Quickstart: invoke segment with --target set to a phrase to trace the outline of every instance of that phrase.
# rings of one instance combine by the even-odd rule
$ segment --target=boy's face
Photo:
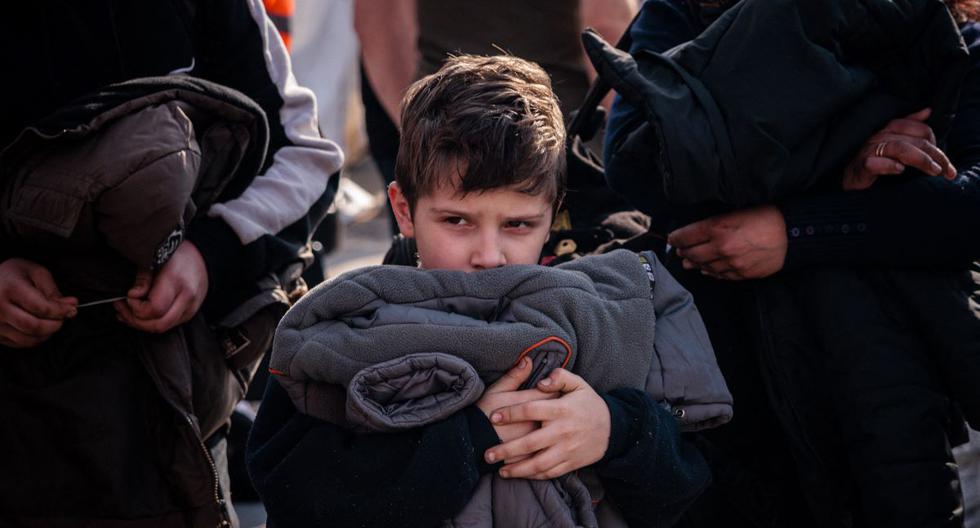
[[[459,195],[453,186],[440,186],[427,195],[419,197],[413,214],[397,183],[389,185],[388,193],[401,233],[407,237],[415,238],[422,267],[429,269],[444,269],[470,271],[493,268],[510,264],[536,264],[549,233],[552,219],[552,202],[543,195],[530,195],[508,187]]]

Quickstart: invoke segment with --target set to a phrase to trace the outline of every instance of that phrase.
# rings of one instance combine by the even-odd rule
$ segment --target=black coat
[[[953,512],[960,501],[948,445],[961,430],[950,405],[942,370],[976,377],[976,340],[977,321],[965,301],[977,288],[963,272],[864,272],[854,269],[799,269],[745,284],[721,283],[677,269],[678,278],[694,295],[739,408],[732,425],[705,438],[718,485],[692,517],[708,526],[733,521],[732,510],[748,525],[827,526],[869,525],[903,526],[954,525],[961,521]],[[786,38],[803,26],[765,18],[767,31],[751,31],[749,13],[783,12],[791,5],[805,12],[821,2],[741,2],[695,40],[660,56],[655,54],[692,38],[704,28],[683,0],[650,0],[633,31],[639,72],[629,70],[625,57],[606,54],[599,73],[621,79],[651,74],[655,83],[616,87],[637,110],[613,109],[606,153],[608,180],[653,216],[654,229],[668,230],[735,205],[769,202],[808,189],[839,187],[839,171],[865,139],[891,119],[930,104],[949,117],[964,57],[951,20],[940,2],[834,3],[804,19],[818,25],[848,9],[890,9],[922,17],[848,18],[845,29],[863,21],[870,34],[904,20],[906,31],[887,33],[887,40],[847,40],[846,32],[813,39],[836,51],[873,56],[882,43],[909,46],[909,35],[932,35],[903,54],[908,78],[887,78],[888,68],[874,70],[880,81],[863,85],[863,99],[877,113],[834,113],[834,106],[818,107],[860,84],[835,79],[825,85],[800,82],[792,64],[760,60],[801,50]],[[809,214],[804,225],[791,225],[791,240],[861,236],[869,229],[860,213],[832,210]],[[969,191],[959,191],[951,182],[928,182],[934,186],[948,186],[950,201],[971,203]],[[928,89],[937,65],[932,58],[949,59],[936,92]],[[964,380],[957,395],[979,401],[975,389]],[[726,83],[713,85],[712,67],[728,76]],[[936,355],[935,351],[955,350],[959,358]],[[800,96],[820,85],[819,98]],[[915,57],[916,46],[933,55]],[[653,42],[658,46],[645,52],[637,49]],[[665,93],[678,97],[664,105]],[[695,69],[679,73],[681,63]],[[836,128],[849,122],[846,134]],[[765,68],[751,70],[756,61]]]

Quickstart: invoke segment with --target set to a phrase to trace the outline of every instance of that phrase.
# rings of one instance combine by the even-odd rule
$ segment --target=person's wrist
[[[609,416],[609,427],[608,442],[604,453],[599,462],[600,463],[619,457],[626,453],[635,440],[636,421],[626,406],[616,397],[608,393],[600,395],[608,408]]]

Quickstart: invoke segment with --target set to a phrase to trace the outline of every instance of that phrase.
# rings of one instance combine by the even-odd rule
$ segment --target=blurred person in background
[[[579,36],[584,28],[592,27],[609,40],[616,41],[625,30],[637,10],[637,0],[475,0],[461,3],[450,0],[355,0],[354,24],[361,44],[362,82],[361,86],[370,152],[387,185],[394,180],[394,166],[398,148],[399,104],[408,86],[417,79],[435,72],[450,54],[496,55],[506,53],[537,63],[549,74],[566,120],[583,100],[594,73],[585,56]]]

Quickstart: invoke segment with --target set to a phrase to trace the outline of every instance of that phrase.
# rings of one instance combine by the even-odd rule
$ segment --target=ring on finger
[[[884,141],[885,142],[878,143],[874,151],[874,156],[879,157],[884,157],[884,152],[888,142]]]

